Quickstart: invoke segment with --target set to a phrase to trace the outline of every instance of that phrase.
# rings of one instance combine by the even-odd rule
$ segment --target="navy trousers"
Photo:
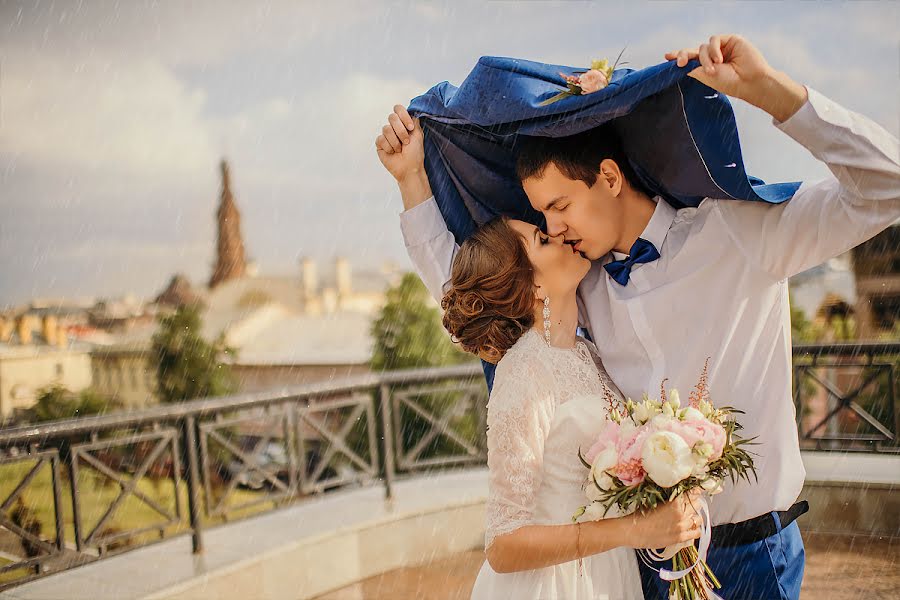
[[[722,588],[715,591],[725,600],[798,600],[805,563],[805,550],[796,520],[782,530],[778,517],[773,514],[777,532],[764,540],[742,545],[710,548],[707,559],[708,564],[722,584]],[[659,578],[658,573],[648,567],[638,558],[644,596],[646,600],[668,600],[668,583]],[[655,564],[671,569],[671,562]]]

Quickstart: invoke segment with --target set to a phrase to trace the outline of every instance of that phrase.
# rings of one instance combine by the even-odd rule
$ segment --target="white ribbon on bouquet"
[[[701,533],[697,559],[692,565],[677,571],[673,571],[663,568],[657,569],[643,556],[644,552],[653,560],[659,562],[665,561],[674,557],[676,553],[682,549],[693,545],[693,540],[667,547],[662,552],[652,549],[647,549],[639,553],[646,565],[659,573],[661,579],[671,582],[687,576],[694,568],[698,567],[701,561],[706,561],[711,539],[712,526],[708,505],[705,498],[701,497],[699,501],[700,506],[698,512],[701,518]],[[724,600],[711,589],[708,589],[714,600]]]

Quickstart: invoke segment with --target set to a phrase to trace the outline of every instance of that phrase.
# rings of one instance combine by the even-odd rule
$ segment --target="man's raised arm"
[[[667,53],[666,58],[675,58],[681,66],[690,58],[699,58],[701,65],[689,75],[720,92],[743,99],[770,114],[775,125],[826,164],[834,176],[816,184],[803,184],[790,201],[776,206],[759,203],[724,201],[716,202],[716,208],[735,244],[751,262],[780,280],[815,266],[867,240],[900,219],[900,145],[895,137],[866,117],[848,110],[769,66],[759,51],[740,36],[714,36],[699,48]]]
[[[398,183],[405,211],[401,215],[401,228],[408,253],[417,273],[425,284],[432,296],[439,302],[443,296],[445,283],[450,279],[452,262],[458,247],[442,216],[434,199],[424,167],[424,135],[417,119],[413,119],[402,105],[397,105],[376,141],[376,148],[380,160]]]

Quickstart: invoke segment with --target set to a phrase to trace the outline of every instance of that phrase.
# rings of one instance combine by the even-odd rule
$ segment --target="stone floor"
[[[893,600],[900,596],[900,538],[875,538],[814,534],[804,534],[807,553],[807,560],[801,600]],[[398,569],[319,597],[315,600],[467,600],[483,560],[483,552],[479,550],[460,554],[422,567]]]

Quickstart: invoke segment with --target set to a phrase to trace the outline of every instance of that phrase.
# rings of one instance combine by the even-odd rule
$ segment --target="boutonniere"
[[[583,71],[579,71],[572,75],[560,74],[566,83],[566,89],[550,98],[541,102],[538,106],[545,106],[563,99],[567,97],[588,94],[601,90],[608,86],[612,78],[613,72],[618,65],[625,48],[622,49],[614,64],[610,66],[607,59],[593,60],[590,69]]]

